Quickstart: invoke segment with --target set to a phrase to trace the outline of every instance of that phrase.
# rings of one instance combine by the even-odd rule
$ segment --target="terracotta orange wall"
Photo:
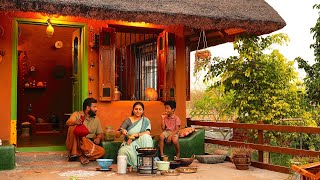
[[[0,13],[0,24],[4,29],[4,35],[0,37],[0,50],[4,50],[5,52],[5,57],[4,55],[3,60],[0,64],[0,98],[1,102],[0,115],[0,128],[1,126],[0,135],[0,139],[2,139],[9,140],[10,136],[10,130],[11,116],[10,118],[11,112],[10,114],[11,108],[11,62],[12,64],[11,57],[12,46],[11,39],[12,34],[11,32],[12,26],[12,22],[10,18],[9,19],[4,16],[5,15]]]
[[[0,79],[1,85],[0,98],[3,104],[0,110],[1,117],[0,122],[1,131],[0,132],[0,139],[9,139],[11,102],[10,103],[11,87],[11,65],[12,27],[13,18],[20,18],[41,19],[46,22],[48,16],[42,14],[36,13],[15,12],[5,13],[0,11],[0,25],[4,27],[5,31],[5,35],[0,38],[0,49],[4,49],[6,51],[5,60],[0,65]],[[185,70],[185,56],[183,32],[184,30],[182,26],[170,26],[166,27],[158,25],[154,25],[153,27],[164,28],[170,32],[176,33],[177,60],[176,73],[176,94],[177,108],[176,113],[182,121],[182,127],[184,127],[186,123],[186,88],[185,81],[186,83]],[[110,125],[117,129],[125,118],[130,115],[132,106],[134,102],[130,101],[120,101],[116,102],[98,102],[98,117],[99,115],[103,127]],[[163,102],[157,101],[150,102],[145,101],[145,115],[151,120],[152,124],[153,134],[160,134],[160,114],[164,111]],[[93,92],[92,97],[98,99],[98,51],[88,49],[88,61],[89,65],[88,75],[96,79],[92,82],[89,81],[89,85],[88,90]],[[92,27],[94,33],[98,33],[100,27],[106,27],[108,23],[121,24],[123,22],[111,21],[101,21],[75,17],[67,17],[51,16],[52,21],[58,20],[63,21],[86,23],[89,29]],[[94,68],[89,68],[91,63],[95,64]],[[149,24],[145,24],[145,26],[150,26]],[[90,31],[89,33],[89,39],[90,37]]]

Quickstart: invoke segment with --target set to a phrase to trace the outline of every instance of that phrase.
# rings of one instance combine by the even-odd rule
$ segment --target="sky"
[[[314,62],[314,58],[313,49],[310,49],[310,46],[314,41],[310,32],[310,28],[314,26],[319,16],[317,10],[313,9],[313,4],[319,4],[320,2],[319,0],[265,0],[268,4],[272,6],[285,21],[287,25],[283,28],[273,33],[285,33],[289,35],[290,41],[286,47],[286,45],[280,46],[276,46],[273,48],[279,49],[282,54],[289,60],[294,60],[294,58],[300,56],[311,64],[315,63]],[[210,48],[211,54],[214,56],[224,57],[225,58],[230,56],[237,55],[237,54],[233,49],[232,43],[227,43]],[[197,80],[195,77],[191,76],[191,89],[203,89],[205,85],[199,84],[202,80]],[[299,78],[302,79],[305,75],[304,71],[298,68],[296,63],[295,66],[299,74]],[[194,62],[194,52],[191,53],[191,64],[195,63]],[[193,70],[191,66],[191,73]]]

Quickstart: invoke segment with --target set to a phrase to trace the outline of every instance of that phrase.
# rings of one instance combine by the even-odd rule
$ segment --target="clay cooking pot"
[[[194,153],[191,158],[178,158],[175,156],[174,155],[174,160],[178,162],[180,162],[180,166],[189,166],[193,161],[195,157]]]

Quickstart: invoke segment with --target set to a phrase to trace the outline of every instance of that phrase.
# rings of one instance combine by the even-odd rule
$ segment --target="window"
[[[116,49],[115,86],[118,86],[121,93],[121,100],[147,100],[144,94],[145,88],[153,88],[157,91],[157,82],[158,78],[157,71],[157,34],[141,34],[131,33],[117,32],[116,39]]]
[[[147,88],[152,88],[156,90],[157,90],[157,59],[156,42],[150,42],[152,43],[143,44],[139,46],[136,47],[136,56],[135,60],[136,68],[135,70],[136,74],[136,78],[134,79],[135,89],[134,93],[136,98],[142,100],[146,100],[146,98],[144,92]]]
[[[166,100],[175,98],[175,77],[176,51],[174,39],[174,34],[167,33],[162,30],[156,30],[152,29],[153,33],[146,31],[147,33],[140,33],[144,30],[139,28],[139,33],[129,28],[122,28],[119,29],[115,28],[102,28],[102,32],[100,33],[99,52],[99,85],[100,101],[109,101],[113,100],[113,91],[116,85],[121,93],[120,100],[147,100],[145,96],[145,90],[148,88],[154,88],[158,93],[158,100]]]

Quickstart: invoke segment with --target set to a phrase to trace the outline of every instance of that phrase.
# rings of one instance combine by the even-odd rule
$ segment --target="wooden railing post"
[[[263,144],[263,140],[264,142],[263,137],[263,130],[258,130],[258,144]],[[263,155],[263,151],[258,151],[258,160],[259,162],[263,162],[263,158],[264,160]],[[263,122],[264,121],[260,120],[259,119],[258,124],[263,124]]]

